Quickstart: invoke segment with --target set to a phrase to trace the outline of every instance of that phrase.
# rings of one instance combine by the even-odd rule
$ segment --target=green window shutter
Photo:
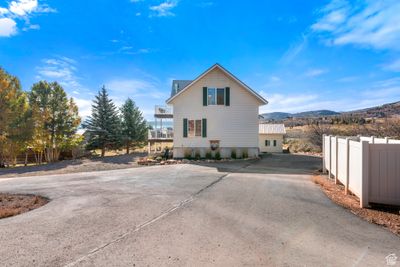
[[[226,106],[230,106],[230,87],[226,87],[225,90],[225,104]]]
[[[207,119],[203,118],[202,121],[202,136],[203,138],[207,137]]]
[[[203,87],[203,106],[207,106],[207,87]]]
[[[183,136],[185,139],[188,135],[188,121],[185,117],[183,120]]]

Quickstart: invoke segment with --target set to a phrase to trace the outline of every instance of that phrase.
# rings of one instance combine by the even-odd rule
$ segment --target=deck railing
[[[155,108],[155,113],[153,114],[158,115],[171,115],[173,114],[172,109],[171,107],[165,106],[156,105]]]
[[[149,140],[154,139],[173,139],[173,131],[171,130],[165,129],[161,130],[157,129],[158,130],[149,130],[148,134],[148,138]]]

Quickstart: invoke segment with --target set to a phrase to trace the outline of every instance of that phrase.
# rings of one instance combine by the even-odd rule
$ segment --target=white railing
[[[155,113],[153,114],[158,115],[171,115],[173,114],[172,109],[171,107],[166,106],[162,106],[156,105],[155,108]]]
[[[155,130],[149,130],[148,133],[148,139],[173,139],[173,132],[172,130],[164,129],[161,130],[159,129]]]
[[[323,169],[324,173],[328,172],[330,177],[334,177],[336,183],[341,182],[345,187],[346,194],[349,190],[360,198],[360,207],[366,207],[371,203],[377,203],[393,205],[400,205],[400,140],[396,140],[387,138],[365,137],[347,137],[329,136],[323,135]]]

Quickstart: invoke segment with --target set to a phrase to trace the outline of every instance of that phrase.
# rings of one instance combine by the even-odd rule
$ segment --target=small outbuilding
[[[261,153],[270,152],[282,152],[283,148],[283,142],[284,136],[286,132],[284,124],[274,124],[260,123],[259,126],[259,149]]]

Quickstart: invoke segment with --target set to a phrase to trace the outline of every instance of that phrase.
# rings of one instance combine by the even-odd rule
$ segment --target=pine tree
[[[126,148],[126,152],[128,155],[131,147],[136,147],[146,141],[148,128],[140,110],[135,104],[129,97],[121,108],[121,118],[122,140]]]
[[[117,110],[113,102],[109,97],[104,85],[101,90],[95,98],[93,102],[92,108],[92,112],[91,116],[87,119],[83,125],[83,128],[87,129],[88,138],[88,142],[87,149],[101,149],[101,156],[104,157],[107,148],[115,148],[119,146],[120,142],[120,123]]]

